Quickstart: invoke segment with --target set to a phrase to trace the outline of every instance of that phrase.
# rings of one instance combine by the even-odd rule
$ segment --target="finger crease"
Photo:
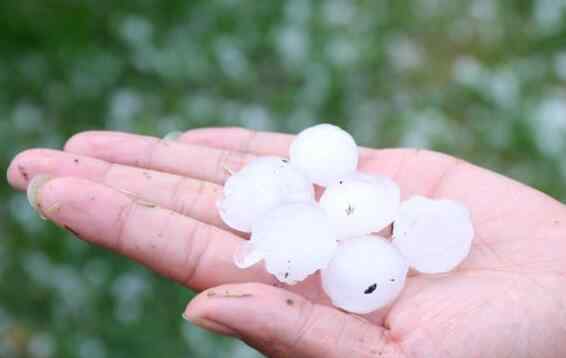
[[[142,157],[146,159],[141,160],[140,166],[146,168],[151,168],[153,163],[153,158],[156,151],[159,146],[164,141],[161,139],[155,139],[149,144],[144,157]]]
[[[343,315],[341,322],[339,326],[340,327],[337,335],[336,342],[336,350],[339,354],[343,350],[341,349],[343,341],[344,341],[346,333],[346,328],[348,324],[349,320],[350,322],[349,316],[345,315]],[[345,352],[349,352],[347,351],[352,348],[350,347],[346,347]]]
[[[171,208],[182,215],[189,216],[186,207],[186,201],[182,193],[182,189],[188,179],[185,177],[180,177],[175,184],[171,192],[170,202],[172,203]]]
[[[444,171],[438,178],[432,186],[428,191],[428,196],[432,198],[436,198],[440,193],[440,191],[449,178],[453,176],[463,166],[468,164],[461,160],[455,159],[449,163]]]
[[[300,325],[296,331],[297,333],[296,337],[291,341],[290,350],[292,352],[297,348],[301,341],[307,333],[308,329],[311,324],[311,322],[314,318],[315,305],[308,301],[304,301],[301,308],[298,320],[301,321]]]
[[[110,183],[109,180],[110,175],[115,168],[116,166],[116,164],[112,163],[107,163],[106,167],[104,170],[104,171],[101,176],[102,183],[109,186]]]
[[[184,266],[187,270],[187,274],[183,280],[183,284],[188,287],[193,287],[192,283],[197,275],[198,269],[201,263],[203,257],[209,246],[209,238],[205,237],[204,245],[201,249],[196,249],[198,246],[195,244],[198,242],[198,238],[203,235],[202,230],[208,230],[209,226],[199,222],[196,222],[193,229],[188,238],[185,262]],[[193,251],[197,251],[196,255]]]
[[[255,140],[256,140],[258,135],[258,131],[249,129],[250,130],[246,130],[248,134],[247,135],[247,140],[243,141],[242,145],[240,149],[240,152],[248,154],[250,154],[253,147],[253,144]]]
[[[183,212],[185,214],[192,217],[194,213],[195,213],[199,203],[205,194],[207,186],[207,183],[203,181],[199,181],[197,189],[194,192],[194,198],[190,202],[188,206]],[[184,199],[183,201],[183,207],[187,207],[186,203],[188,202]]]
[[[117,235],[111,247],[118,252],[122,252],[123,240],[124,242],[128,223],[134,212],[136,207],[136,203],[134,201],[130,201],[130,203],[123,206],[119,213],[117,217],[118,225]]]

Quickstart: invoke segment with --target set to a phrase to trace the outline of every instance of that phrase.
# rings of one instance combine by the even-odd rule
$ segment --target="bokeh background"
[[[161,136],[172,130],[224,125],[293,132],[321,121],[338,124],[352,132],[361,144],[379,147],[398,146],[427,147],[451,153],[528,183],[564,201],[566,193],[566,0],[423,0],[367,1],[135,0],[1,0],[0,5],[0,167],[4,169],[17,151],[36,146],[59,148],[71,134],[88,129],[112,129]],[[257,353],[232,340],[219,338],[184,323],[180,315],[191,293],[126,260],[90,246],[39,220],[28,206],[23,195],[12,192],[8,185],[0,185],[0,357],[257,357]]]

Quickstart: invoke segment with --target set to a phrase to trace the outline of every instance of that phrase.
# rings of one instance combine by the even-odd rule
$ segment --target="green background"
[[[88,129],[113,129],[161,136],[172,130],[224,125],[293,132],[320,121],[343,125],[362,145],[424,147],[448,152],[528,183],[560,199],[566,200],[566,143],[566,2],[559,0],[517,1],[461,0],[375,1],[291,1],[91,0],[1,0],[0,5],[0,167],[6,168],[11,158],[21,150],[36,146],[59,148],[71,134]],[[257,355],[240,343],[205,333],[183,322],[180,315],[191,293],[126,260],[76,240],[35,216],[22,195],[1,184],[0,197],[0,357],[253,357]]]

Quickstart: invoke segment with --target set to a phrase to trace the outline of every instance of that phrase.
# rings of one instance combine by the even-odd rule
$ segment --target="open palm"
[[[362,150],[360,171],[390,176],[400,184],[404,198],[417,194],[460,201],[471,210],[476,232],[472,253],[456,271],[442,275],[411,275],[402,296],[389,309],[363,317],[347,314],[330,306],[316,276],[295,287],[282,286],[259,265],[247,270],[238,270],[232,262],[233,254],[245,238],[227,228],[220,220],[215,205],[230,170],[236,171],[257,155],[286,155],[292,137],[284,134],[258,133],[236,128],[218,128],[189,131],[174,141],[114,132],[88,132],[77,135],[68,142],[64,151],[29,150],[15,158],[8,172],[9,181],[16,188],[24,190],[33,176],[44,173],[53,177],[40,191],[38,198],[42,214],[82,238],[121,253],[186,286],[203,292],[189,304],[185,316],[195,323],[219,333],[237,336],[271,357],[566,357],[566,346],[561,340],[566,333],[566,209],[562,204],[537,191],[499,175],[439,153],[408,149]]]

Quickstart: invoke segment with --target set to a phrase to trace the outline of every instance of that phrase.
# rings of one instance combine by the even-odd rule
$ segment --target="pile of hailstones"
[[[422,273],[439,273],[451,271],[469,254],[474,233],[468,209],[455,202],[446,200],[434,200],[418,196],[401,203],[399,186],[387,177],[356,172],[359,158],[358,148],[354,140],[347,132],[333,125],[323,124],[305,130],[298,135],[290,147],[290,160],[280,157],[262,157],[254,160],[227,180],[224,189],[224,197],[218,204],[220,215],[228,226],[242,232],[251,232],[251,238],[242,245],[234,257],[235,264],[244,270],[264,260],[266,270],[283,283],[294,285],[321,269],[322,287],[335,306],[352,313],[365,314],[381,308],[393,302],[403,289],[409,268]],[[393,228],[392,240],[376,235],[392,224]],[[317,204],[313,183],[326,188]]]

